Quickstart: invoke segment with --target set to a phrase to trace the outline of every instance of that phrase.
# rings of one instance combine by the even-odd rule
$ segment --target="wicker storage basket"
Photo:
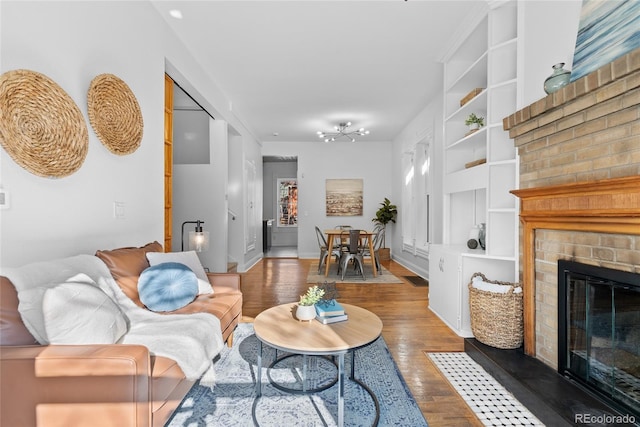
[[[469,291],[470,316],[472,332],[477,340],[487,345],[502,349],[512,349],[520,347],[523,342],[523,292],[514,293],[514,289],[522,287],[519,283],[502,282],[489,280],[481,273],[476,273],[472,276],[468,286]],[[490,292],[473,287],[473,281],[474,277],[481,277],[484,282],[511,287],[506,293]]]

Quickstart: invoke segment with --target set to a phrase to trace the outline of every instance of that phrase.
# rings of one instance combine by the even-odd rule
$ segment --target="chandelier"
[[[323,138],[325,142],[334,142],[337,138],[344,137],[348,138],[351,142],[355,142],[354,135],[361,136],[368,135],[369,131],[363,128],[353,131],[348,131],[348,127],[353,123],[347,122],[345,123],[341,123],[334,127],[335,132],[326,132],[318,131],[317,133],[319,138]]]

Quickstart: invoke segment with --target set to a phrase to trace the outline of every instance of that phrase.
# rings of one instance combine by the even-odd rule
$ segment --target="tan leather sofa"
[[[145,346],[122,344],[100,345],[40,345],[26,328],[19,313],[17,292],[10,280],[0,276],[0,426],[14,427],[125,426],[163,426],[173,413],[194,383],[186,378],[178,364],[170,358],[152,355]],[[209,312],[220,319],[223,338],[231,346],[234,329],[241,319],[242,301],[239,275],[234,273],[207,273],[215,293],[200,296],[188,306],[173,313]],[[144,253],[163,248],[156,242],[140,248],[123,248],[111,251],[99,251],[96,255],[104,261],[120,286],[130,285],[128,296],[136,298],[133,292],[139,275],[148,265]]]

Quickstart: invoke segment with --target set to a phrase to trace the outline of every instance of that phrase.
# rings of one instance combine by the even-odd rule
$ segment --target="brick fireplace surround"
[[[554,368],[558,366],[557,343],[558,312],[557,301],[557,259],[564,259],[621,270],[640,273],[640,48],[505,118],[503,124],[518,149],[520,160],[520,189],[512,192],[520,198],[521,238],[521,277],[524,289],[525,352]]]

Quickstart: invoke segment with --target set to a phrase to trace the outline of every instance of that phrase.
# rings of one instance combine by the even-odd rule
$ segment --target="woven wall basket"
[[[9,71],[0,76],[0,143],[17,164],[35,175],[52,178],[58,178],[70,175],[80,168],[86,157],[88,150],[88,130],[81,111],[69,95],[59,86],[47,76],[33,71],[21,69]]]
[[[119,155],[125,155],[135,152],[140,145],[143,133],[143,119],[139,105],[133,93],[125,82],[111,74],[103,74],[96,76],[92,81],[88,93],[88,114],[91,125],[97,135],[104,145],[113,153]]]

